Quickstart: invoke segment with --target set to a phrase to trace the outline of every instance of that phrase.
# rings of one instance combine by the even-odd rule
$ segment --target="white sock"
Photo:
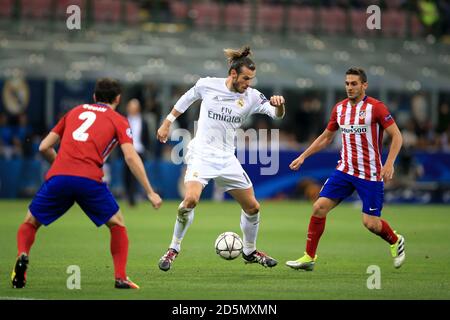
[[[256,250],[256,241],[259,225],[259,221],[260,213],[254,214],[255,215],[250,215],[241,210],[241,217],[240,226],[243,233],[243,254],[248,255]]]
[[[169,247],[176,250],[179,253],[181,249],[181,242],[184,237],[189,226],[191,225],[194,218],[194,208],[185,208],[183,202],[181,202],[178,209],[178,213],[174,228],[173,236],[172,241]]]

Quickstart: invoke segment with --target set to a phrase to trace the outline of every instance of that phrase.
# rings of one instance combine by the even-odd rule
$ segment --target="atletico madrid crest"
[[[364,120],[366,116],[366,111],[360,111],[359,114],[359,119]]]

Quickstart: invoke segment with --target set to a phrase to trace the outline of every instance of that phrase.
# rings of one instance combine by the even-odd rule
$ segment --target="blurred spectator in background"
[[[42,167],[38,161],[37,162],[34,156],[38,154],[39,146],[41,140],[40,136],[34,133],[33,127],[29,125],[28,116],[26,113],[21,113],[16,117],[17,123],[13,128],[14,132],[13,143],[17,152],[23,159],[20,172],[18,178],[20,182],[19,193],[18,191],[20,197],[33,197],[35,192],[39,189],[41,182],[40,180]]]
[[[428,120],[429,112],[426,98],[424,94],[418,93],[420,94],[415,94],[411,99],[411,103],[412,113],[414,118],[420,125],[425,123]]]
[[[440,17],[438,8],[437,4],[435,0],[417,0],[417,9],[419,14],[419,18],[425,28],[426,35],[440,36]]]
[[[386,189],[405,189],[409,189],[413,188],[416,181],[419,177],[423,175],[423,168],[417,161],[414,154],[416,147],[420,142],[415,130],[415,121],[411,118],[402,130],[403,144],[399,154],[395,165],[396,169],[396,173],[391,181],[386,182]]]
[[[450,34],[450,0],[439,0],[438,2],[438,6],[441,17],[441,30],[442,34],[449,36]]]
[[[439,107],[438,116],[437,133],[441,133],[445,132],[448,127],[450,123],[450,108],[448,103],[444,101]]]
[[[412,115],[415,126],[414,131],[418,138],[416,146],[421,149],[425,149],[431,145],[433,145],[434,133],[432,123],[430,117],[430,110],[427,99],[426,95],[422,93],[416,93],[411,99],[411,107]]]
[[[8,122],[8,118],[6,114],[0,112],[0,157],[8,159],[12,157],[13,151],[13,130],[11,126],[10,126]]]
[[[314,96],[308,96],[297,99],[297,106],[293,113],[291,126],[294,130],[297,140],[301,143],[310,143],[313,138],[318,134],[322,125],[323,112],[321,100]]]
[[[169,0],[139,0],[138,3],[140,4],[141,8],[147,11],[150,19],[155,22],[161,22],[166,23],[172,21],[172,17],[170,5]]]
[[[415,124],[414,122],[411,118],[407,123],[405,127],[401,130],[403,138],[404,143],[403,141],[404,148],[413,148],[417,145],[418,141],[418,138],[415,131]]]
[[[443,151],[450,152],[450,124],[449,124],[444,132],[439,135],[438,142],[439,148]]]
[[[143,108],[143,117],[146,122],[148,126],[148,131],[150,136],[148,149],[149,151],[148,157],[152,158],[159,158],[160,153],[160,146],[156,139],[156,133],[161,117],[162,107],[158,97],[159,88],[157,88],[153,82],[147,82],[142,90]]]
[[[403,148],[399,154],[396,165],[396,174],[392,180],[386,183],[388,189],[393,189],[391,188],[399,189],[403,192],[415,188],[416,181],[424,174],[424,169],[422,165],[418,162],[414,154],[413,148]]]
[[[13,139],[14,149],[17,150],[17,153],[27,159],[32,158],[35,152],[33,149],[33,141],[32,143],[33,130],[28,123],[28,117],[26,113],[21,113],[18,117],[17,121],[17,125],[13,128],[13,132],[14,136]]]
[[[148,130],[148,126],[141,113],[141,106],[139,100],[135,99],[131,99],[128,103],[126,107],[127,118],[133,135],[133,144],[137,152],[144,162],[146,158],[146,153],[150,144],[150,135]],[[136,206],[136,197],[139,191],[139,186],[138,182],[126,164],[124,166],[124,183],[127,200],[130,206]]]
[[[439,149],[443,151],[450,151],[450,108],[448,103],[444,102],[439,106],[438,123],[436,130],[437,134],[437,141],[436,143]]]

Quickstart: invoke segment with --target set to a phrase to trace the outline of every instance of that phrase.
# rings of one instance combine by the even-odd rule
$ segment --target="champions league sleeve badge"
[[[133,138],[133,136],[131,128],[127,128],[126,131],[126,133],[129,138]]]
[[[260,105],[264,105],[263,104],[269,101],[265,96],[265,95],[261,93],[260,96],[261,102],[260,100]]]

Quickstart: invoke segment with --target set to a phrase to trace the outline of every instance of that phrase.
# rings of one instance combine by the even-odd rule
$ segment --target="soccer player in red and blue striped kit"
[[[52,166],[45,176],[45,181],[31,202],[24,222],[20,225],[17,235],[18,256],[11,276],[13,288],[23,288],[26,283],[26,273],[30,250],[34,242],[36,233],[42,224],[47,226],[63,215],[76,202],[97,227],[107,224],[111,235],[110,248],[113,259],[115,275],[115,287],[122,289],[139,289],[138,285],[132,282],[126,275],[126,267],[128,252],[128,237],[122,213],[111,192],[103,181],[103,165],[115,145],[120,144],[126,163],[143,187],[154,208],[158,209],[162,203],[160,196],[152,189],[143,164],[133,146],[132,134],[127,119],[115,111],[120,102],[121,88],[116,80],[106,78],[97,80],[94,95],[95,104],[82,104],[68,111],[41,143],[39,149]],[[54,147],[59,141],[61,145],[57,154]]]
[[[405,238],[393,231],[387,222],[380,218],[383,205],[384,191],[384,181],[391,179],[394,173],[394,163],[402,144],[402,136],[391,114],[383,103],[365,94],[368,85],[366,73],[360,68],[350,68],[346,73],[345,85],[348,98],[336,104],[332,111],[331,117],[326,129],[303,153],[290,164],[291,170],[298,170],[306,158],[323,149],[333,141],[336,131],[340,128],[342,140],[341,158],[335,170],[323,186],[318,199],[314,204],[307,235],[306,251],[302,257],[293,261],[287,261],[286,265],[292,268],[312,271],[317,258],[316,251],[320,238],[324,230],[327,213],[356,190],[363,203],[362,214],[362,221],[366,228],[389,243],[394,261],[394,267],[399,268],[405,260]],[[381,160],[381,151],[383,131],[387,132],[392,139],[387,159],[383,167]]]

